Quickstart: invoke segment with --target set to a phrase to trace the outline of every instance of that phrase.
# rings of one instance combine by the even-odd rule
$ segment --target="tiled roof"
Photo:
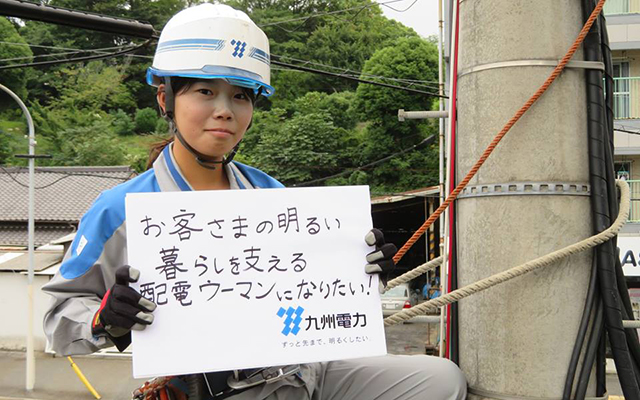
[[[77,223],[100,193],[129,179],[135,175],[134,171],[127,167],[38,167],[35,174],[35,222],[44,221]],[[28,168],[0,168],[0,221],[28,221],[28,189],[29,179]]]
[[[49,243],[73,232],[77,229],[75,224],[40,224],[36,223],[34,231],[34,243],[36,247],[44,245]],[[19,246],[26,247],[28,244],[28,228],[27,223],[13,223],[9,224],[0,222],[0,246]]]

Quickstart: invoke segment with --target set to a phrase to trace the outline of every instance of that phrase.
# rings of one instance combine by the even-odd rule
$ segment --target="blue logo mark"
[[[299,324],[303,321],[301,316],[304,311],[302,307],[299,306],[295,309],[292,307],[290,307],[286,310],[282,307],[277,311],[277,316],[281,318],[286,315],[284,322],[284,328],[282,331],[283,335],[287,336],[291,333],[296,336],[300,330]],[[295,313],[295,319],[293,316]]]
[[[235,46],[234,51],[232,54],[232,56],[240,58],[242,58],[247,44],[246,42],[238,41],[237,42],[235,39],[230,42],[232,46]]]

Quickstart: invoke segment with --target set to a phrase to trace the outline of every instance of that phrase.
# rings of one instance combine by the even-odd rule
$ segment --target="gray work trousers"
[[[423,400],[461,400],[466,398],[467,385],[465,377],[454,363],[446,359],[435,357],[418,355],[412,356],[389,355],[385,356],[308,364],[301,365],[301,373],[271,384],[258,386],[227,399],[232,400]]]

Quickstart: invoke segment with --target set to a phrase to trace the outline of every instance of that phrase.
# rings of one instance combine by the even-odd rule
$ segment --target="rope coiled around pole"
[[[394,262],[397,263],[417,241],[424,233],[438,218],[444,211],[456,198],[474,176],[503,138],[515,124],[547,90],[553,82],[557,79],[580,46],[603,8],[605,0],[599,0],[597,5],[586,22],[576,39],[567,52],[549,76],[539,88],[505,125],[483,152],[481,156],[462,180],[438,208],[411,237],[399,250],[394,257]]]
[[[620,210],[616,219],[610,227],[598,234],[528,262],[453,291],[444,295],[400,312],[384,319],[385,327],[406,321],[416,316],[423,315],[429,310],[434,310],[457,301],[484,290],[525,274],[557,262],[567,257],[592,248],[606,242],[616,236],[628,219],[630,204],[630,190],[628,184],[622,180],[617,180],[616,184],[620,190]],[[401,278],[396,278],[392,282],[399,280]],[[396,285],[404,282],[395,282]]]

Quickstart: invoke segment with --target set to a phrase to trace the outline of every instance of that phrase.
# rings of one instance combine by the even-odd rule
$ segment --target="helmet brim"
[[[216,67],[206,66],[199,70],[187,70],[169,71],[159,70],[152,67],[148,67],[146,79],[148,84],[156,87],[163,82],[162,78],[167,76],[172,77],[180,77],[198,79],[223,79],[232,85],[252,89],[256,94],[260,94],[268,98],[275,93],[275,88],[261,81],[258,76],[253,77],[251,73],[233,68],[227,67]]]

